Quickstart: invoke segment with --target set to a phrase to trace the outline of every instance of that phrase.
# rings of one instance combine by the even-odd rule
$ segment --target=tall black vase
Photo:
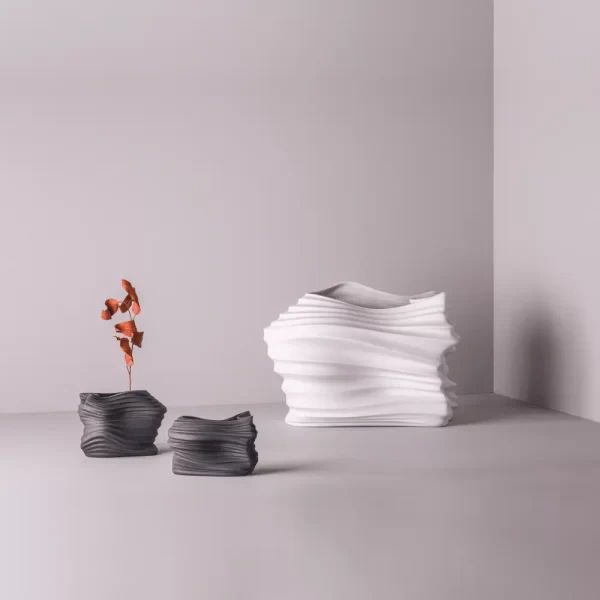
[[[86,456],[103,458],[114,457],[148,456],[157,454],[158,450],[154,442],[167,408],[144,389],[113,394],[107,393],[80,393],[80,404],[78,410],[84,429],[80,447]]]

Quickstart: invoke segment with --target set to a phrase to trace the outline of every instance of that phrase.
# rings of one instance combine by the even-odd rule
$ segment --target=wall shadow
[[[585,399],[583,395],[586,373],[586,367],[583,355],[583,337],[576,308],[570,306],[552,307],[552,311],[542,305],[532,305],[528,312],[514,327],[513,331],[519,331],[507,346],[511,354],[506,359],[507,365],[500,388],[513,395],[515,399],[498,396],[482,396],[470,398],[459,398],[459,405],[450,426],[471,424],[484,421],[526,417],[545,418],[557,418],[551,413],[544,414],[539,408],[549,409],[579,416],[585,415]]]
[[[586,366],[582,356],[583,339],[576,307],[565,306],[562,313],[558,312],[551,314],[542,308],[531,313],[523,325],[520,347],[523,359],[518,381],[519,398],[544,408],[561,411],[580,416],[585,412],[585,400],[583,393],[586,374]]]
[[[545,408],[551,408],[557,406],[557,383],[554,379],[559,379],[561,366],[558,356],[558,350],[559,341],[552,321],[547,315],[539,314],[529,318],[526,325],[523,342],[524,356],[520,377],[519,386],[523,399]]]

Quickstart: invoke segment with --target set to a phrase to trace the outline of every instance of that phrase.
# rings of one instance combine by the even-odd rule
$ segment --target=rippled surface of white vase
[[[351,281],[302,297],[265,330],[265,339],[275,370],[283,379],[283,389],[289,409],[285,422],[299,426],[443,426],[451,420],[455,398],[452,382],[447,377],[446,355],[460,341],[445,316],[445,294],[432,292],[414,296],[399,296],[382,292]]]

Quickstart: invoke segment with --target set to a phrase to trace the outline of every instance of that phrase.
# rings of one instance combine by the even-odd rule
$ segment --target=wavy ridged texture
[[[447,378],[446,354],[460,341],[445,316],[445,294],[432,292],[415,296],[398,296],[382,292],[349,281],[318,292],[306,294],[265,330],[265,338],[275,371],[283,377],[283,389],[289,409],[285,422],[299,426],[444,426],[450,421],[455,404],[454,383]]]
[[[158,451],[154,442],[167,408],[147,391],[138,390],[113,394],[99,393],[80,393],[79,413],[84,429],[80,447],[87,456],[104,458],[111,457],[142,456],[156,455]]]
[[[173,463],[173,473],[180,475],[211,476],[239,476],[248,475],[252,473],[258,461],[258,456],[254,444],[257,434],[250,412],[244,412],[224,420],[212,420],[186,416],[176,419],[169,431],[168,444],[174,450]]]

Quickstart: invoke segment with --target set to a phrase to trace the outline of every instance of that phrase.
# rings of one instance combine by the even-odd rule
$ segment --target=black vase
[[[173,473],[180,475],[228,476],[250,475],[259,461],[254,442],[257,436],[257,431],[253,423],[253,416],[247,411],[224,420],[212,420],[186,416],[176,419],[168,433],[168,442],[174,453],[173,460]]]
[[[157,454],[158,450],[154,442],[167,408],[144,389],[113,394],[107,393],[80,393],[80,404],[78,410],[84,429],[81,441],[81,448],[86,456],[103,458],[116,457],[148,456]]]

